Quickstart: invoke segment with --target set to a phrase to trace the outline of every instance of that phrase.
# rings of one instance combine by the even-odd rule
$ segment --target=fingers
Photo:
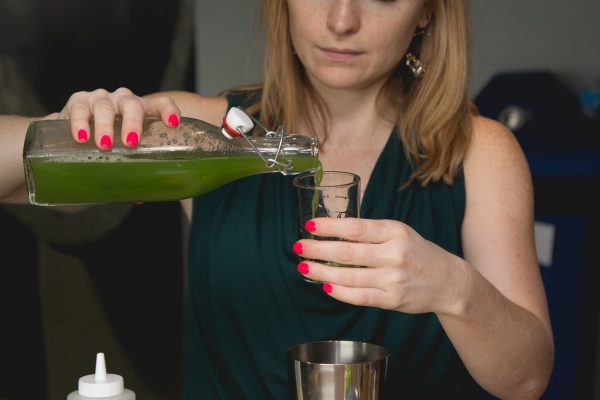
[[[127,146],[132,148],[138,146],[140,135],[143,129],[143,123],[145,112],[144,105],[140,98],[131,94],[132,95],[126,95],[117,99],[117,107],[122,116],[122,122],[120,135],[123,143]]]
[[[358,306],[386,308],[390,308],[387,304],[385,296],[386,292],[384,290],[376,288],[360,288],[348,287],[341,285],[327,282],[323,284],[323,288],[324,292],[340,301],[350,304]]]
[[[311,233],[318,236],[327,237],[338,237],[346,239],[350,241],[368,243],[383,243],[391,239],[394,230],[397,230],[399,224],[404,225],[396,221],[382,220],[374,220],[355,218],[314,218],[305,222],[304,228]]]
[[[382,279],[381,270],[376,270],[364,268],[356,268],[331,266],[327,266],[319,263],[308,261],[303,261],[298,266],[298,271],[306,277],[317,282],[322,282],[322,288],[324,292],[339,300],[350,304],[362,306],[375,306],[380,307],[386,303],[386,290],[377,286],[377,282]]]
[[[298,266],[298,271],[307,278],[319,282],[329,282],[349,287],[366,288],[377,288],[381,286],[379,283],[384,276],[380,269],[366,268],[359,267],[338,265],[334,266],[308,260],[301,262]]]
[[[101,96],[90,104],[94,119],[94,140],[97,147],[103,150],[107,150],[111,148],[114,140],[114,122],[116,111],[115,107],[109,97]]]
[[[71,131],[73,138],[78,142],[85,142],[90,139],[91,130],[90,127],[90,119],[94,117],[94,140],[98,148],[105,150],[111,148],[114,134],[113,130],[114,118],[116,110],[108,92],[103,89],[99,89],[92,92],[78,92],[72,95],[61,113],[66,118],[70,119]]]
[[[153,96],[146,98],[142,98],[135,95],[128,89],[120,88],[112,92],[108,92],[104,89],[100,89],[90,92],[79,92],[72,95],[61,113],[62,117],[70,119],[71,131],[74,140],[81,143],[91,139],[92,132],[96,147],[102,150],[107,150],[111,148],[117,134],[124,145],[132,148],[138,145],[143,128],[144,116],[159,116],[167,126],[178,126],[181,113],[171,98],[166,96]],[[122,115],[122,123],[120,132],[114,132],[115,115]],[[90,127],[90,121],[93,117],[93,131]]]
[[[179,109],[171,98],[167,96],[152,96],[150,97],[141,99],[144,105],[147,114],[151,115],[160,116],[163,122],[168,126],[177,127],[181,118],[181,113]]]
[[[382,245],[374,244],[359,243],[335,240],[318,240],[304,239],[297,242],[300,245],[293,248],[297,251],[301,248],[301,252],[298,254],[307,259],[318,260],[326,260],[337,264],[376,267],[381,265],[385,265],[389,260],[385,259],[386,252]]]
[[[90,137],[90,130],[89,121],[91,117],[91,112],[84,92],[78,92],[71,96],[71,97],[64,109],[61,113],[63,117],[70,119],[71,130],[74,140],[81,143],[86,142]]]

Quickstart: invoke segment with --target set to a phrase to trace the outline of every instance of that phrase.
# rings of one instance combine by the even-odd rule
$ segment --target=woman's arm
[[[353,304],[377,307],[411,313],[435,312],[469,372],[483,388],[502,399],[538,399],[548,384],[553,364],[553,342],[545,296],[535,252],[533,232],[533,197],[531,179],[525,158],[514,136],[499,123],[479,117],[474,123],[474,139],[465,162],[466,210],[462,231],[464,259],[450,253],[422,237],[409,226],[398,221],[383,220],[315,218],[313,227],[316,235],[347,238],[349,242],[302,240],[302,257],[353,265],[363,265],[370,268],[347,268],[331,267],[307,260],[310,279],[330,283],[324,287],[333,298]]]
[[[30,122],[41,119],[55,119],[58,114],[51,114],[47,116],[36,118],[15,116],[11,115],[0,115],[0,202],[11,203],[28,203],[27,192],[25,186],[25,179],[23,161],[23,147],[25,135]]]
[[[553,365],[553,341],[545,294],[535,251],[534,234],[533,191],[530,173],[526,160],[513,134],[497,122],[479,117],[474,119],[474,139],[465,163],[467,205],[463,228],[463,238],[465,279],[463,288],[461,312],[457,315],[440,315],[440,320],[466,366],[480,384],[501,398],[539,398],[547,386]]]
[[[90,92],[79,92],[72,95],[61,113],[65,117],[71,119],[71,133],[75,141],[94,140],[100,148],[100,134],[109,134],[111,141],[118,140],[126,141],[129,132],[141,132],[142,120],[146,114],[160,116],[168,124],[173,121],[170,116],[175,115],[178,119],[181,115],[202,119],[216,125],[221,124],[227,105],[226,99],[218,97],[205,97],[186,92],[165,92],[139,97],[123,87],[111,93],[101,89]],[[0,202],[27,203],[27,195],[22,157],[24,137],[29,123],[37,119],[56,119],[59,114],[55,113],[41,118],[28,118],[17,116],[0,116],[0,188]],[[82,140],[79,132],[83,129],[87,135],[90,131],[89,121],[93,116],[95,123],[95,131],[100,133],[94,138],[86,137]],[[123,115],[123,132],[113,132],[113,121],[116,114]],[[184,208],[189,215],[189,201],[184,203]],[[118,135],[122,139],[114,139]]]

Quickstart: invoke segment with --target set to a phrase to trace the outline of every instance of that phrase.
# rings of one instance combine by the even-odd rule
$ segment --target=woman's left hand
[[[294,251],[306,259],[298,267],[298,271],[310,279],[322,282],[324,291],[338,300],[356,305],[376,307],[410,313],[434,312],[439,313],[452,313],[460,298],[460,278],[466,276],[461,271],[462,260],[429,241],[425,239],[409,226],[401,222],[392,220],[373,220],[354,218],[313,218],[304,226],[316,236],[344,238],[345,241],[316,240],[304,239],[294,244]],[[362,266],[367,268],[338,267],[325,265],[311,260],[322,260],[341,264]]]

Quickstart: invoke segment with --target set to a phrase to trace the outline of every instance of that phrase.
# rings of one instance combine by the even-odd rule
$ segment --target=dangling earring
[[[405,64],[410,70],[415,78],[422,78],[426,70],[422,62],[413,54],[409,52],[405,56],[406,60]]]
[[[412,52],[407,52],[405,56],[406,60],[405,63],[415,78],[422,78],[426,71],[426,69],[421,60],[416,57]],[[416,49],[420,48],[422,37],[431,35],[423,28],[416,30],[413,36],[413,43],[411,47],[412,49]]]

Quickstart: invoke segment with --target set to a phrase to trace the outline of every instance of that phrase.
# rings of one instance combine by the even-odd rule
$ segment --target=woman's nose
[[[332,0],[328,13],[327,24],[329,29],[334,33],[338,35],[345,35],[355,33],[360,27],[360,5],[358,0]]]

